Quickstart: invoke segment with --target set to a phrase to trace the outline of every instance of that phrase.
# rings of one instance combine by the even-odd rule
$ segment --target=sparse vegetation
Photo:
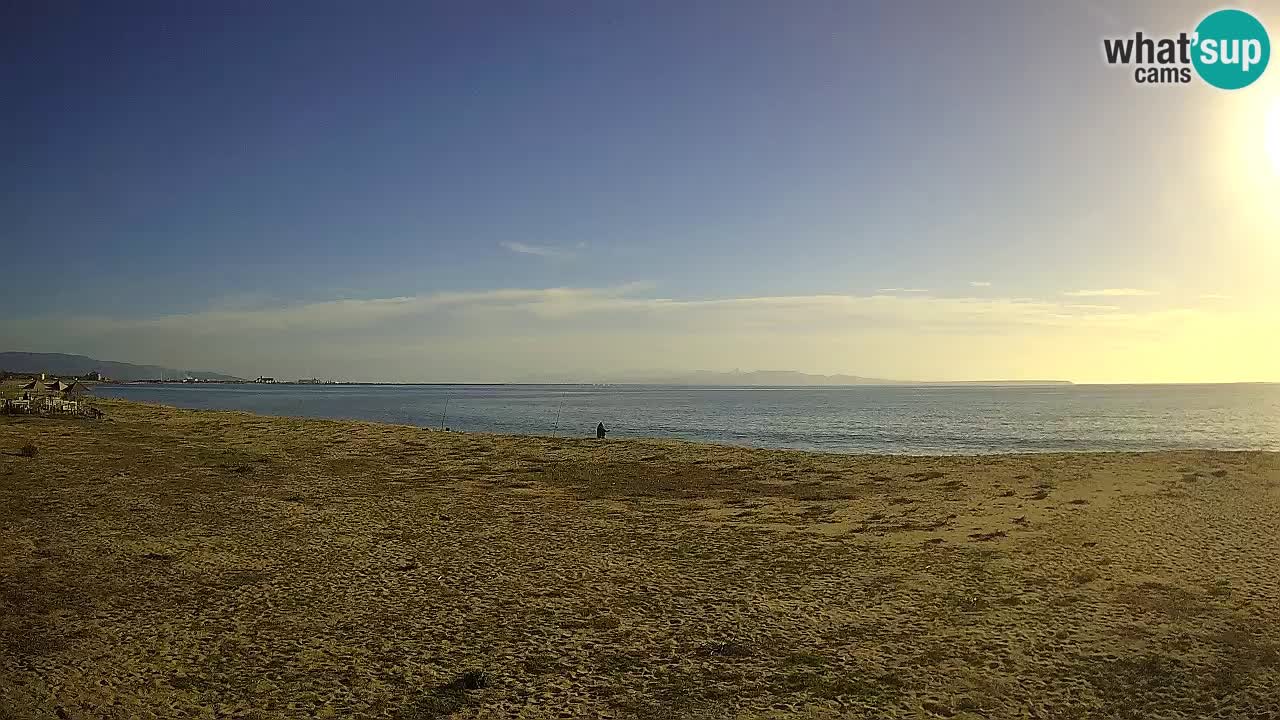
[[[732,658],[741,658],[750,656],[754,653],[748,644],[734,641],[715,641],[703,645],[698,648],[698,653],[705,656]]]
[[[1069,578],[1070,582],[1076,585],[1085,585],[1099,578],[1099,574],[1096,570],[1090,569],[1085,569],[1072,572]]]
[[[34,458],[38,456],[39,452],[38,446],[32,442],[27,442],[19,449],[19,455],[26,458]]]

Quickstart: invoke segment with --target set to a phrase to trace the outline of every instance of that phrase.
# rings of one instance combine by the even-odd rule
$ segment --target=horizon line
[[[1086,382],[1067,380],[952,380],[930,381],[892,381],[868,383],[810,384],[806,385],[788,384],[679,383],[661,382],[609,381],[580,381],[576,382],[558,381],[537,382],[525,381],[497,381],[481,382],[459,381],[333,381],[301,382],[294,380],[281,380],[263,384],[249,379],[211,380],[176,380],[150,379],[130,381],[107,381],[98,384],[109,385],[139,385],[152,384],[175,385],[208,385],[225,384],[322,386],[331,385],[422,386],[545,386],[590,387],[606,386],[765,389],[859,388],[932,386],[937,387],[972,386],[1039,387],[1072,386],[1082,387],[1099,386],[1186,386],[1209,385],[1280,385],[1280,380],[1188,381],[1106,381]]]

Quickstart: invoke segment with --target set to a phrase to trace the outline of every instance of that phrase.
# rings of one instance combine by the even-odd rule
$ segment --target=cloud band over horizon
[[[745,365],[912,380],[946,380],[1055,378],[1079,381],[1221,381],[1266,379],[1277,341],[1252,331],[1262,319],[1250,310],[1168,307],[1139,310],[1037,298],[943,297],[920,293],[893,295],[818,294],[685,299],[660,297],[641,283],[598,288],[502,289],[383,298],[341,299],[255,308],[215,309],[142,318],[96,316],[7,318],[0,323],[6,337],[24,340],[23,350],[79,353],[112,360],[214,369],[244,376],[310,377],[396,381],[508,381],[606,368],[728,369]],[[1238,348],[1224,367],[1218,342]],[[1070,298],[1115,295],[1063,293]]]

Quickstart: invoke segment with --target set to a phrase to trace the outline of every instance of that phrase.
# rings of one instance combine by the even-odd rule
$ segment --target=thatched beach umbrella
[[[28,391],[40,391],[45,389],[43,384],[37,378],[33,378],[30,382],[22,386],[21,390]]]

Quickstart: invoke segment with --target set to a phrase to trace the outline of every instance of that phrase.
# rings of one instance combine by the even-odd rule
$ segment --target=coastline
[[[657,440],[596,440],[434,431],[410,426],[188,410],[106,399],[104,422],[0,417],[0,505],[7,531],[0,541],[0,695],[18,717],[174,714],[174,710],[297,717],[487,717],[522,712],[531,717],[974,717],[1259,714],[1280,700],[1280,453],[1207,451],[918,456],[829,454]],[[471,670],[485,671],[485,688],[459,688],[457,680]],[[13,453],[27,441],[41,448],[35,459]]]
[[[622,388],[510,386],[325,386],[321,387],[283,386],[154,385],[103,388],[101,396],[198,409],[227,409],[281,416],[347,418],[469,431],[538,435],[591,434],[601,420],[611,432],[610,438],[665,438],[741,446],[855,454],[962,455],[1109,451],[1216,450],[1280,450],[1280,439],[1275,422],[1280,406],[1280,386],[1253,389],[1248,386],[1188,386],[1172,389],[1139,387],[985,388],[716,388],[638,387]]]

